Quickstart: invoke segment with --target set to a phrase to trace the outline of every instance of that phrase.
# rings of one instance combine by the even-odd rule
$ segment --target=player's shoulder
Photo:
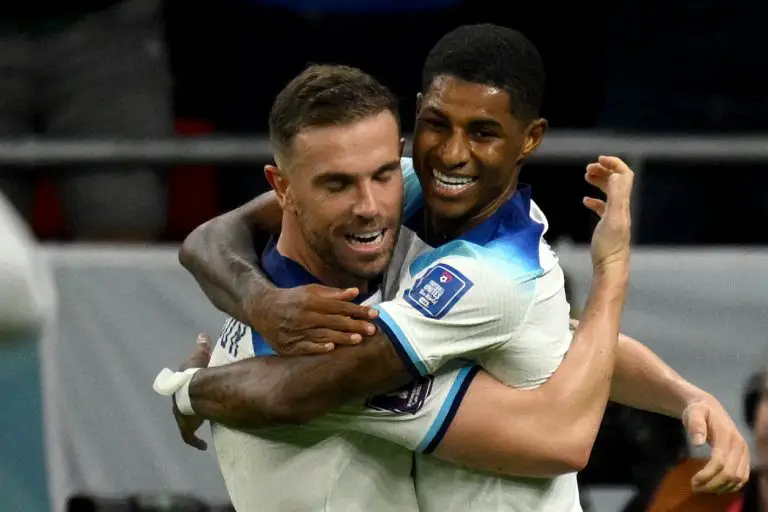
[[[497,306],[502,309],[506,307],[508,300],[522,300],[527,303],[533,300],[536,287],[532,280],[520,280],[504,269],[500,259],[486,247],[462,240],[456,240],[419,256],[408,267],[411,283],[403,298],[418,309],[425,309],[424,313],[437,319],[450,310],[459,302],[467,304],[482,304],[482,309],[490,313]]]
[[[429,269],[440,265],[454,268],[461,273],[469,277],[484,281],[489,280],[503,284],[527,282],[542,274],[541,266],[530,263],[528,259],[520,258],[513,247],[508,247],[498,244],[480,245],[467,240],[455,240],[429,251],[422,253],[411,262],[409,269],[411,276],[415,276]]]

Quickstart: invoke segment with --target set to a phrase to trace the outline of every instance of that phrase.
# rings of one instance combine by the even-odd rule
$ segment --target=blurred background
[[[198,454],[178,440],[168,404],[152,393],[151,383],[158,370],[178,363],[201,330],[216,334],[223,320],[177,263],[176,246],[194,227],[268,189],[261,170],[270,159],[266,138],[268,110],[276,93],[310,61],[360,66],[392,88],[401,98],[404,130],[411,130],[422,64],[431,46],[447,31],[464,23],[491,22],[522,30],[539,48],[549,75],[543,113],[552,126],[541,149],[522,173],[550,221],[549,241],[558,247],[576,310],[584,301],[591,277],[587,245],[594,221],[582,206],[584,164],[605,152],[625,157],[637,172],[633,273],[623,330],[645,342],[685,376],[717,396],[753,443],[746,404],[760,403],[765,380],[748,380],[765,365],[768,269],[768,77],[760,73],[768,41],[753,11],[722,0],[590,2],[508,2],[476,0],[76,0],[63,2],[5,0],[0,7],[0,259],[0,380],[7,391],[0,397],[0,511],[87,510],[226,510],[227,496],[212,453]],[[662,474],[691,453],[677,421],[610,405],[589,469],[582,474],[585,509],[602,512],[646,510]],[[755,463],[768,454],[768,426],[756,425]]]

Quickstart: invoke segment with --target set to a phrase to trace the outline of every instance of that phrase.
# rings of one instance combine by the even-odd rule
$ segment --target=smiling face
[[[544,119],[522,120],[514,116],[509,93],[501,88],[466,81],[447,75],[436,76],[419,101],[413,149],[414,163],[424,190],[425,200],[434,226],[458,234],[485,219],[515,193],[521,162],[540,145],[546,124]]]
[[[335,273],[347,274],[367,281],[382,273],[390,261],[399,230],[402,209],[403,185],[400,161],[402,147],[397,120],[388,110],[384,112],[342,125],[307,128],[299,133],[294,140],[289,165],[275,182],[275,188],[286,212],[290,214],[293,221],[284,222],[284,228],[297,230],[302,234],[291,238],[294,243],[303,244],[309,249],[299,252],[315,255],[314,262],[305,261],[315,274],[323,274],[319,267]]]

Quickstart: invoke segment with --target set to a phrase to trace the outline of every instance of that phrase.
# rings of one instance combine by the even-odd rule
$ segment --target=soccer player
[[[534,388],[553,374],[568,347],[567,305],[560,291],[561,271],[541,238],[546,224],[542,215],[516,182],[521,162],[537,148],[547,123],[538,117],[544,73],[536,50],[516,32],[489,26],[461,28],[445,37],[428,57],[414,143],[414,163],[425,192],[426,216],[419,216],[413,203],[406,204],[406,215],[415,229],[405,236],[420,235],[437,249],[432,250],[426,245],[407,254],[396,298],[380,306],[379,331],[359,346],[313,357],[250,360],[222,371],[199,371],[189,386],[194,401],[212,416],[232,414],[221,404],[237,408],[255,423],[270,401],[286,401],[294,411],[311,411],[310,416],[330,409],[396,375],[406,378],[408,368],[422,374],[438,369],[448,358],[472,357],[507,383]],[[706,424],[688,420],[689,432],[709,436],[716,447],[712,466],[699,476],[707,490],[729,490],[743,484],[748,457],[743,440],[717,401],[683,381],[642,347],[625,341],[618,352],[613,397],[624,403],[681,417],[686,408]],[[279,334],[287,328],[324,343],[341,338],[302,329],[305,321],[294,315],[294,324],[281,324],[291,307],[312,315],[313,329],[326,326],[337,331],[362,329],[356,324],[341,330],[338,314],[327,325],[318,321],[317,314],[332,308],[328,295],[344,293],[321,290],[325,297],[312,296],[313,290],[277,291],[256,277],[256,268],[243,264],[253,255],[246,249],[233,258],[231,251],[222,251],[245,272],[229,274],[230,263],[210,266],[200,279],[210,295],[218,276],[219,289],[228,293],[216,304],[257,325],[280,351],[297,344],[283,344]],[[422,509],[445,508],[465,509],[470,503],[525,503],[532,509],[552,506],[566,511],[578,506],[572,475],[546,480],[497,479],[445,465],[433,458],[417,457],[416,481]],[[469,414],[475,379],[435,454],[451,460],[442,450],[453,442],[452,432],[487,421],[487,416]],[[263,380],[279,386],[269,394],[255,386],[236,388],[243,379]],[[544,413],[530,418],[542,430],[555,424],[572,433],[567,422],[558,424]],[[260,304],[256,316],[240,305],[252,302],[255,289],[272,304]],[[574,351],[548,383],[530,394],[538,396],[570,367]],[[605,158],[587,173],[591,174],[621,163]],[[233,227],[236,216],[255,212],[258,202],[223,220]],[[569,405],[567,400],[551,399],[552,416]],[[345,308],[341,313],[363,319],[368,310]],[[444,490],[445,482],[467,481],[470,485]],[[557,428],[551,437],[540,442],[558,444]],[[537,432],[519,436],[532,445]],[[586,381],[574,378],[570,385],[578,388]],[[391,357],[400,350],[401,360]]]
[[[387,90],[361,71],[337,66],[312,66],[290,83],[275,101],[270,126],[279,168],[270,166],[266,172],[281,202],[283,229],[277,244],[269,244],[262,257],[262,268],[278,286],[288,287],[321,281],[336,286],[368,287],[370,279],[378,277],[390,261],[400,227],[403,187],[400,159],[402,149],[394,100]],[[409,447],[438,443],[476,370],[461,363],[458,369],[426,375],[394,393],[367,398],[364,407],[345,407],[307,426],[242,432],[217,424],[213,428],[217,455],[233,502],[239,510],[267,509],[272,510],[415,510],[417,506],[411,477],[412,451],[361,432],[392,438]],[[596,265],[604,274],[598,287],[608,298],[598,298],[597,304],[607,304],[609,311],[592,321],[593,346],[613,348],[625,286],[624,256],[603,266],[601,253],[614,249],[627,253],[627,225],[619,225],[620,229],[603,228],[595,249]],[[235,319],[227,320],[213,354],[212,367],[270,353],[268,348],[255,332]],[[480,396],[513,391],[490,378],[478,384]],[[614,208],[614,223],[621,219],[629,185],[625,184]],[[592,425],[598,425],[608,386],[592,412]],[[381,390],[390,390],[407,379],[383,383]],[[189,410],[188,401],[179,394],[178,409]],[[371,288],[367,302],[376,302],[380,291]],[[488,422],[485,428],[493,435],[494,422]],[[486,405],[485,414],[499,412]],[[411,243],[403,236],[399,243]]]

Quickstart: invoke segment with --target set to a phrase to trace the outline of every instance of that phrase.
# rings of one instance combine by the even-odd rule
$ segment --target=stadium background
[[[768,288],[768,135],[768,79],[758,73],[758,57],[767,46],[751,12],[719,0],[627,1],[611,6],[588,2],[507,2],[444,0],[396,1],[204,0],[82,0],[65,9],[42,2],[9,3],[0,9],[0,53],[21,36],[31,41],[74,30],[123,4],[159,21],[160,46],[153,48],[172,78],[168,137],[137,133],[95,133],[88,127],[66,134],[4,130],[0,136],[0,160],[3,176],[35,176],[35,197],[27,220],[42,244],[39,288],[47,293],[46,319],[36,331],[3,335],[0,380],[4,385],[0,426],[0,510],[63,510],[67,499],[76,494],[123,500],[132,495],[158,496],[155,509],[168,509],[167,495],[186,494],[222,507],[227,499],[212,454],[198,454],[180,443],[166,403],[152,394],[150,383],[156,371],[179,360],[199,331],[217,332],[221,319],[176,262],[174,248],[187,232],[211,216],[237,205],[266,188],[260,170],[269,157],[264,140],[268,107],[277,91],[308,62],[334,62],[359,66],[384,81],[402,98],[403,128],[411,127],[421,65],[429,49],[444,32],[461,23],[492,22],[520,29],[539,47],[549,74],[544,112],[552,127],[539,154],[522,173],[551,222],[550,240],[561,248],[562,262],[571,279],[575,306],[582,303],[590,281],[586,249],[593,221],[581,206],[583,165],[601,152],[624,155],[638,172],[632,285],[623,328],[653,348],[687,377],[719,397],[751,440],[743,420],[742,393],[746,378],[766,361],[765,292]],[[106,235],[97,240],[74,234],[56,180],[64,173],[120,162],[153,167],[163,177],[168,203],[162,229],[125,248]],[[659,472],[685,449],[673,422],[612,408],[585,478],[593,511],[640,510],[624,507],[635,483],[647,492]],[[8,115],[5,83],[16,69],[2,61],[0,71],[0,121]],[[163,85],[150,77],[124,84],[140,97]],[[83,92],[99,96],[103,83],[82,81]],[[116,107],[93,102],[92,109]]]

